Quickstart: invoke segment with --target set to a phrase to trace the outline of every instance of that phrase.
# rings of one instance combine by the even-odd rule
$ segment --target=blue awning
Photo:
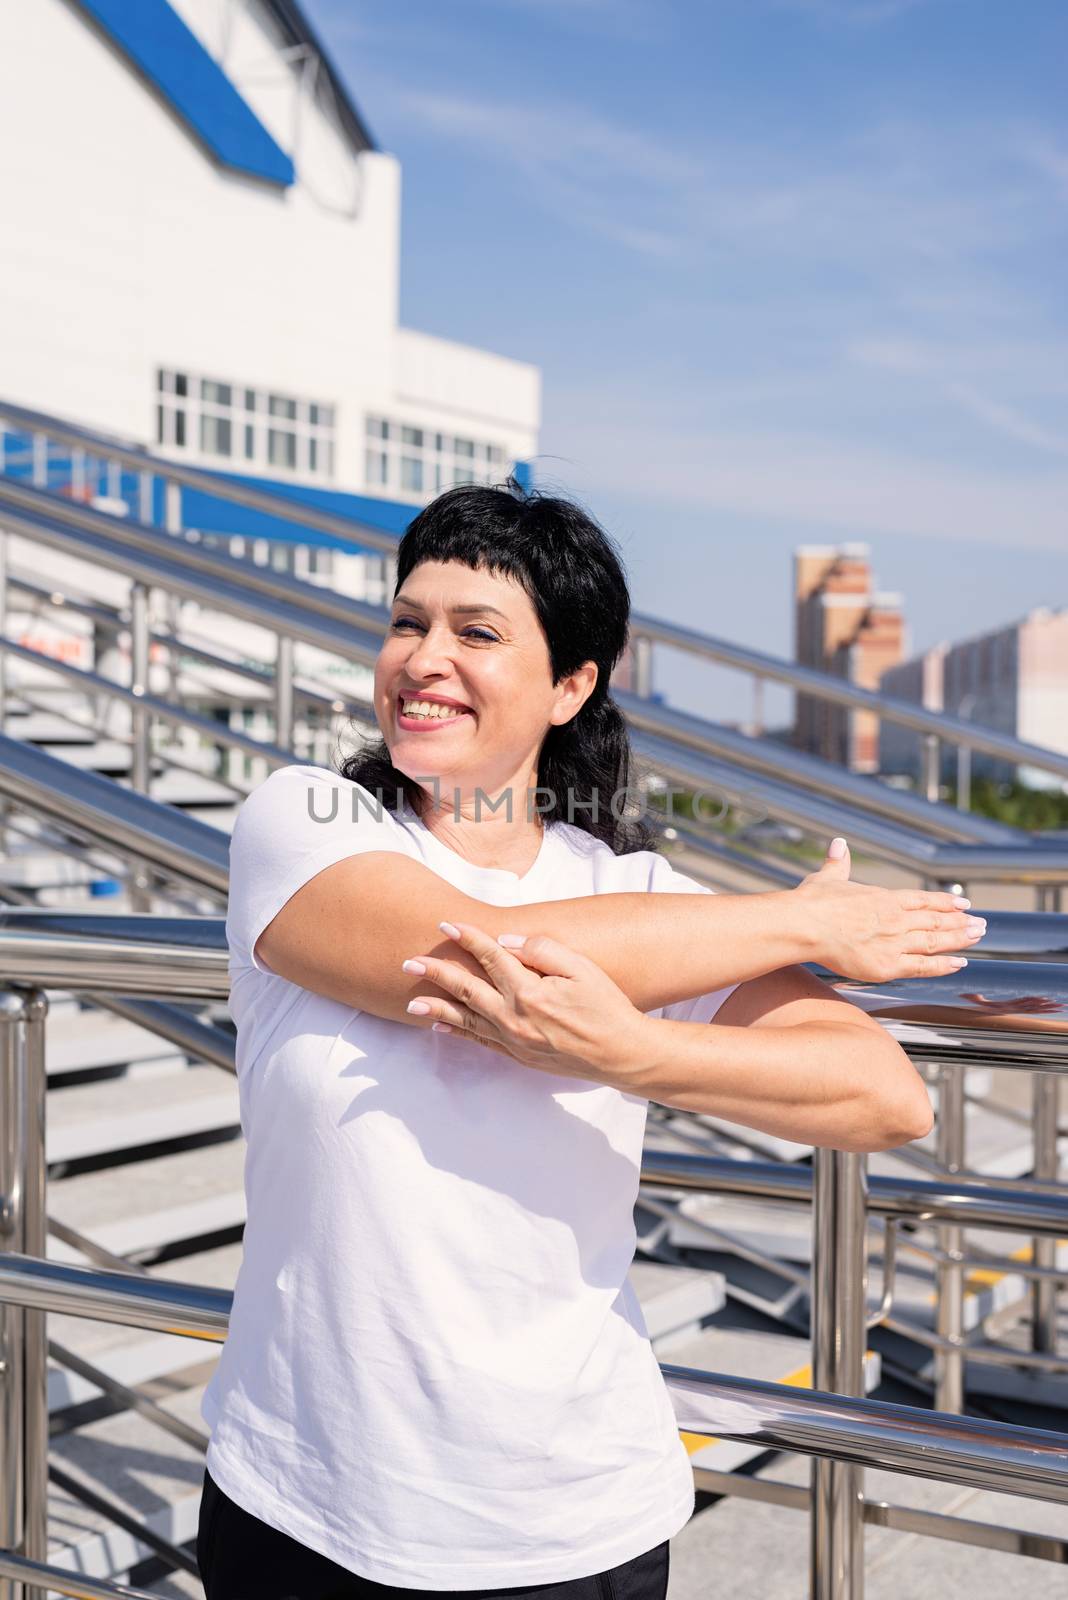
[[[295,183],[295,166],[192,31],[165,0],[75,0],[87,14],[165,100],[214,157],[223,165],[284,188]]]

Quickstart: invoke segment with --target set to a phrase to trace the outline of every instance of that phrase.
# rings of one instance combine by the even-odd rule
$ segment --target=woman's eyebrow
[[[508,621],[507,614],[489,603],[475,604],[455,605],[448,608],[453,612],[466,614],[491,612]],[[421,603],[404,595],[397,595],[394,600],[393,604],[404,604],[416,609],[425,610]]]

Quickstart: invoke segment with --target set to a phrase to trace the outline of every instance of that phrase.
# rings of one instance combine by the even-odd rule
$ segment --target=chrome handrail
[[[113,437],[6,401],[0,401],[0,419],[14,425],[11,429],[53,439],[74,449],[121,464],[135,473],[199,491],[217,498],[334,536],[347,543],[366,544],[389,554],[396,549],[396,537],[348,517],[341,517],[300,502],[287,501],[283,495],[261,490],[245,480],[235,481],[156,455],[136,442]]]
[[[646,639],[749,674],[755,678],[774,681],[824,701],[847,708],[875,712],[881,719],[923,734],[932,734],[1017,764],[1027,764],[1068,778],[1068,756],[1044,747],[1037,747],[945,712],[936,712],[879,692],[865,689],[817,669],[728,641],[642,613],[632,615],[631,635],[637,639]]]
[[[813,1595],[844,1600],[858,1567],[864,1507],[850,1487],[864,1462],[980,1486],[1068,1499],[1068,1440],[1025,1430],[961,1427],[961,1420],[864,1401],[857,1390],[867,1315],[863,1289],[863,1241],[868,1215],[1028,1232],[1037,1238],[1056,1238],[1068,1232],[1068,1186],[1008,1192],[1002,1185],[867,1177],[863,1157],[820,1150],[813,1171],[763,1162],[727,1162],[709,1156],[645,1151],[640,1182],[664,1189],[728,1193],[813,1207],[814,1369],[816,1388],[828,1391],[828,1375],[841,1374],[832,1392],[799,1397],[794,1390],[663,1367],[674,1397],[696,1409],[681,1416],[683,1427],[813,1454]],[[30,1242],[43,1240],[44,997],[37,990],[0,992],[0,1054],[8,1143],[0,1143],[0,1200],[14,1252],[0,1256],[0,1307],[19,1307],[27,1317],[26,1371],[42,1367],[43,1329],[31,1333],[30,1316],[50,1309],[218,1340],[223,1337],[230,1300],[224,1292],[151,1280],[144,1275],[50,1263]],[[136,992],[149,980],[156,993],[218,996],[226,990],[221,920],[106,916],[17,909],[0,915],[0,943],[6,972],[17,971],[25,982]],[[12,1428],[26,1485],[23,1557],[0,1551],[0,1563],[42,1556],[43,1452],[29,1435],[44,1427],[43,1388],[37,1383]],[[1032,1029],[1024,1048],[1048,1072],[1068,1071],[1056,1037],[1036,1038]],[[1058,987],[1066,982],[1064,964],[1045,967]],[[1053,924],[1053,936],[1063,944],[1064,931]],[[11,1526],[10,1502],[0,1513]]]
[[[748,673],[758,680],[772,680],[833,704],[872,711],[884,719],[922,734],[932,734],[1015,764],[1027,764],[1068,778],[1068,756],[1011,737],[950,714],[928,710],[890,696],[858,688],[835,676],[641,613],[632,614],[631,639],[660,643]],[[141,446],[113,439],[0,400],[0,416],[21,429],[116,460],[135,471],[198,490],[208,495],[334,536],[350,546],[370,546],[389,555],[395,554],[400,539],[358,521],[324,512],[304,502],[295,503],[276,493],[224,478],[155,455]],[[58,498],[0,477],[0,502],[22,495],[26,505]],[[98,517],[114,526],[118,520],[67,500],[62,515],[90,529]],[[258,572],[253,581],[267,593],[280,593],[284,585],[298,581]],[[330,595],[320,591],[318,606],[331,615]],[[126,536],[135,534],[136,525],[126,523]],[[209,565],[212,558],[205,552],[195,553]]]
[[[1043,897],[1051,886],[1068,882],[1068,849],[1037,844],[1004,825],[947,812],[836,768],[823,771],[817,759],[768,741],[752,741],[683,713],[656,706],[619,690],[619,701],[634,723],[634,750],[651,768],[691,787],[709,787],[742,803],[756,804],[818,833],[847,829],[856,844],[917,872],[928,882],[966,882],[972,877],[1033,884]],[[90,554],[146,591],[150,584],[218,608],[277,633],[279,665],[274,682],[279,733],[275,749],[264,745],[264,755],[274,762],[288,745],[292,726],[292,641],[298,640],[369,668],[374,663],[387,613],[290,578],[268,575],[235,557],[197,552],[183,541],[18,485],[14,489],[0,476],[0,503],[12,494],[33,499],[38,510],[5,512],[9,529],[83,556]],[[132,685],[140,770],[147,775],[148,686],[138,681]],[[131,624],[139,659],[148,660],[147,609],[143,604]],[[1038,761],[1043,752],[1011,740],[1016,760]],[[59,526],[57,517],[79,526]]]

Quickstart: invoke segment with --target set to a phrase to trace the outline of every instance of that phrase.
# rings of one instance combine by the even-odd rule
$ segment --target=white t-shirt
[[[327,769],[297,764],[276,771],[243,802],[232,837],[228,926],[248,1216],[228,1338],[201,1406],[212,1433],[207,1463],[220,1487],[243,1508],[354,1573],[391,1586],[444,1590],[549,1583],[592,1574],[623,1563],[677,1533],[694,1511],[693,1472],[628,1273],[636,1244],[634,1217],[648,1100],[601,1084],[533,1069],[469,1041],[373,1016],[294,985],[252,957],[255,940],[295,891],[329,865],[361,851],[393,850],[419,861],[470,896],[500,906],[615,892],[709,892],[650,850],[621,855],[569,823],[547,826],[537,860],[525,874],[471,864],[434,836],[408,806],[394,816],[366,790]],[[651,1014],[706,1022],[735,985]],[[356,921],[353,940],[375,935]]]

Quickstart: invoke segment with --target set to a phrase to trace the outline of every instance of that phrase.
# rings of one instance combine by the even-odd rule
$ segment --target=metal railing
[[[132,682],[126,686],[0,639],[5,655],[27,658],[92,696],[110,695],[131,707],[133,748],[132,783],[141,792],[148,792],[153,716],[279,765],[291,759],[294,694],[292,645],[299,641],[370,669],[387,623],[385,612],[276,574],[248,576],[248,563],[224,555],[207,555],[163,534],[63,501],[61,520],[51,497],[17,486],[18,492],[48,503],[32,514],[11,509],[6,482],[0,476],[0,520],[9,530],[86,558],[131,580]],[[771,742],[748,740],[732,731],[619,691],[616,697],[631,723],[634,750],[649,769],[691,790],[703,790],[796,823],[817,836],[847,830],[857,845],[916,872],[926,883],[1019,882],[1033,884],[1043,909],[1068,878],[1068,849],[1045,845],[1002,825],[930,805]],[[283,671],[274,675],[276,739],[268,744],[151,695],[146,675],[151,639],[147,595],[156,587],[276,632],[276,657]],[[760,874],[761,863],[698,825],[685,830],[687,841],[746,866]],[[350,710],[361,703],[351,696],[345,703]],[[1031,747],[1019,746],[1020,760]]]
[[[295,710],[293,647],[300,641],[364,666],[371,665],[388,622],[385,610],[199,547],[181,536],[183,487],[344,541],[349,547],[394,552],[394,536],[236,481],[214,476],[42,415],[0,402],[0,420],[32,437],[33,485],[0,476],[0,524],[11,532],[93,560],[131,579],[132,683],[110,688],[131,707],[134,786],[148,792],[153,717],[205,734],[192,713],[178,717],[174,704],[152,700],[146,683],[151,633],[148,601],[151,588],[215,607],[274,633],[276,642],[271,674],[275,729],[271,744],[211,725],[217,742],[276,763],[292,746]],[[926,884],[1020,881],[1034,886],[1039,909],[1056,909],[1068,872],[1068,850],[1042,845],[1013,829],[911,796],[771,740],[748,737],[651,702],[649,668],[653,643],[692,653],[833,704],[861,709],[935,740],[1068,777],[1068,757],[958,719],[856,688],[836,678],[638,613],[633,628],[638,693],[616,692],[630,724],[637,754],[654,771],[689,788],[710,788],[733,803],[822,834],[847,829],[854,844],[917,873]],[[106,514],[47,490],[49,451],[55,446],[67,452],[90,452],[143,480],[144,490],[135,498],[140,522]],[[684,829],[687,842],[768,881],[782,869],[699,826]],[[69,670],[65,680],[104,695],[108,682]],[[165,532],[153,524],[156,481],[164,485]],[[167,648],[182,648],[172,630]]]
[[[866,1465],[992,1490],[1068,1502],[1068,1437],[862,1399],[861,1366],[867,1327],[885,1318],[892,1296],[892,1255],[886,1251],[882,1302],[872,1314],[865,1303],[867,1218],[1020,1231],[1053,1241],[1068,1234],[1068,1186],[868,1178],[864,1156],[817,1150],[813,1169],[646,1151],[641,1172],[645,1188],[727,1194],[813,1207],[812,1335],[814,1393],[660,1364],[682,1428],[814,1456],[811,1497],[791,1487],[749,1479],[743,1492],[732,1475],[695,1467],[698,1485],[811,1508],[811,1594],[819,1600],[860,1600],[863,1582],[862,1529],[867,1521],[1066,1561],[1068,1541],[863,1501],[861,1472]],[[65,1266],[44,1259],[45,986],[110,997],[143,993],[215,1000],[226,992],[226,951],[221,920],[85,916],[13,909],[0,918],[0,961],[10,986],[0,992],[0,1215],[5,1253],[0,1256],[0,1436],[4,1448],[0,1516],[0,1598],[14,1600],[20,1583],[31,1596],[45,1587],[74,1595],[113,1597],[126,1591],[49,1567],[46,1562],[47,1410],[43,1313],[56,1311],[217,1341],[224,1338],[230,1297],[224,1292],[151,1279],[137,1271]],[[1048,1032],[1023,1015],[998,1031],[999,1064],[1050,1073],[1068,1069],[1068,1022]],[[986,960],[983,992],[996,988],[1001,974],[1068,999],[1068,972],[1063,961],[1032,965]],[[978,1018],[947,992],[945,1004],[929,999],[930,1033],[947,1055]],[[890,986],[875,996],[888,1027],[902,986]],[[1054,951],[1064,953],[1066,919],[1050,919]],[[226,1046],[209,1029],[217,1061],[230,1065]],[[183,1562],[189,1559],[153,1534],[150,1543]],[[196,1048],[197,1026],[186,1018],[186,1041]],[[926,986],[941,998],[947,979]],[[89,1244],[94,1259],[106,1262],[108,1254]]]

